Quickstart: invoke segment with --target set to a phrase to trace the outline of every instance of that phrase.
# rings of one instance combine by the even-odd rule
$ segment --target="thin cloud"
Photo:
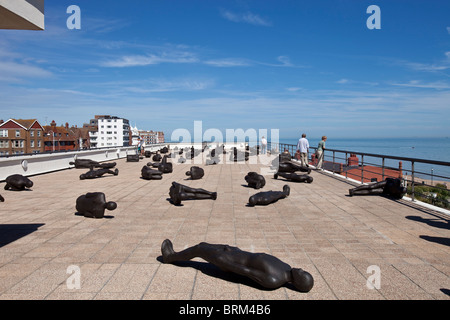
[[[423,82],[416,80],[412,80],[406,83],[391,83],[391,85],[403,87],[421,88],[428,89],[432,89],[441,90],[450,89],[450,84],[439,81],[440,82],[424,83]]]
[[[244,13],[234,13],[230,11],[226,10],[221,10],[221,13],[222,17],[230,21],[237,23],[245,23],[254,25],[259,26],[272,26],[272,23],[256,14],[250,12]]]
[[[193,63],[198,61],[194,54],[187,52],[170,52],[158,55],[154,54],[142,55],[134,55],[124,56],[117,59],[103,62],[101,66],[108,67],[128,67],[143,66],[154,65],[164,63]]]
[[[208,60],[204,62],[205,64],[217,67],[236,67],[249,66],[252,64],[248,61],[243,59],[237,58],[226,58],[222,59]]]

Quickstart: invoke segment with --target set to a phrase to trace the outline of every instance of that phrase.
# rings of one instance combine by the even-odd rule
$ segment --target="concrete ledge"
[[[44,0],[0,0],[0,29],[9,29],[32,30],[45,30]]]

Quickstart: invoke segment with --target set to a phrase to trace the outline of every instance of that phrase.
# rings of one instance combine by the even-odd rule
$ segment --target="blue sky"
[[[0,30],[0,118],[37,118],[43,125],[54,120],[59,124],[81,125],[98,114],[108,114],[126,118],[140,129],[164,131],[169,139],[173,130],[183,128],[193,131],[194,121],[202,121],[202,129],[279,129],[281,139],[297,137],[304,131],[311,137],[372,137],[449,136],[450,80],[450,2],[434,0],[429,1],[329,0],[316,1],[260,0],[256,1],[234,0],[61,1],[47,0],[45,4],[45,31]],[[68,30],[66,23],[70,15],[66,11],[69,5],[78,5],[81,10],[81,30]],[[366,22],[370,15],[366,11],[370,5],[378,5],[381,11],[381,29],[368,30]]]

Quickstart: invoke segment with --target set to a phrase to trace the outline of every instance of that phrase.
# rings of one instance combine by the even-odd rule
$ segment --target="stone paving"
[[[117,160],[118,176],[109,175],[93,180],[80,180],[79,175],[86,169],[72,169],[31,177],[34,183],[32,190],[19,192],[1,190],[6,202],[0,203],[0,299],[51,299],[79,299],[220,300],[224,299],[257,300],[414,299],[450,299],[450,243],[449,216],[403,200],[396,201],[378,196],[348,196],[348,189],[353,187],[352,183],[324,172],[312,171],[313,183],[296,183],[274,178],[267,167],[253,161],[204,166],[205,176],[200,180],[190,180],[185,174],[193,163],[175,164],[173,172],[164,175],[162,180],[145,180],[140,178],[140,170],[150,159],[145,158],[138,162],[128,162],[124,159]],[[248,251],[269,253],[291,265],[309,271],[315,279],[315,285],[309,293],[299,293],[288,286],[273,290],[264,290],[221,271],[200,259],[183,265],[162,264],[159,260],[161,242],[167,238],[173,241],[175,251],[203,242],[229,244]],[[91,219],[75,214],[75,199],[86,192],[105,192],[108,201],[117,201],[118,207],[113,211],[106,211],[104,219]],[[182,206],[174,206],[168,200],[168,192],[172,181],[218,193],[217,200],[198,200],[184,201]],[[291,186],[290,196],[268,206],[247,207],[248,197],[259,191],[280,190],[285,183]],[[266,172],[266,186],[260,190],[249,188],[243,178],[249,171]],[[79,287],[72,287],[78,274],[81,281]],[[380,286],[370,288],[368,281]],[[376,274],[380,282],[374,282]]]

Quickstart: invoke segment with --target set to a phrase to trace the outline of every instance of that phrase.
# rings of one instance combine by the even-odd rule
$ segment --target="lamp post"
[[[54,132],[51,130],[49,130],[47,134],[48,135],[50,135],[50,131],[52,134],[52,147],[54,153],[55,150],[55,145]]]

